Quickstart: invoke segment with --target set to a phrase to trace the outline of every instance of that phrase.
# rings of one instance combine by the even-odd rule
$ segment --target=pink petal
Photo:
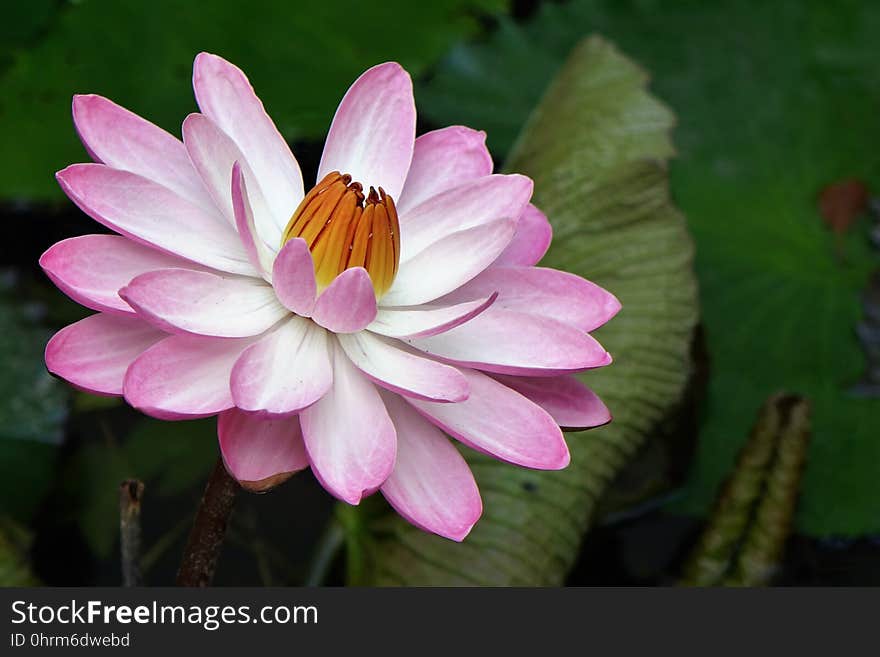
[[[472,387],[469,399],[454,405],[407,399],[420,413],[449,434],[473,448],[514,464],[532,468],[553,470],[565,468],[569,462],[569,452],[558,425],[548,413],[525,397],[485,375],[472,370],[462,370]]]
[[[280,419],[262,419],[234,408],[221,413],[218,417],[218,434],[221,453],[226,469],[244,488],[253,492],[263,492],[283,482],[295,473],[309,466],[298,418]]]
[[[264,279],[271,282],[271,276],[275,255],[264,243],[257,230],[249,195],[240,163],[236,161],[233,165],[231,187],[231,195],[235,224],[244,247],[255,269],[261,272]]]
[[[383,495],[397,512],[417,527],[460,542],[466,537],[482,513],[482,502],[474,477],[463,457],[443,434],[395,395],[384,394],[383,399],[397,431],[398,441],[396,466],[381,488]]]
[[[307,319],[294,316],[243,352],[234,366],[231,376],[231,390],[236,406],[246,411],[258,411],[265,415],[287,415],[305,408],[320,399],[332,385],[332,371],[328,351],[326,332]]]
[[[509,246],[498,258],[495,264],[499,266],[532,266],[542,259],[552,242],[552,227],[545,214],[533,205],[529,204],[520,218],[515,235]]]
[[[521,377],[496,374],[492,377],[528,398],[546,410],[561,427],[572,429],[584,429],[604,425],[611,421],[611,416],[606,406],[596,394],[574,376],[570,375],[555,377]]]
[[[227,220],[233,221],[233,211],[230,190],[231,174],[233,163],[245,159],[236,144],[207,117],[200,114],[194,113],[187,116],[182,125],[182,135],[187,154],[200,178],[216,206]]]
[[[473,278],[491,264],[509,242],[515,230],[516,224],[515,220],[502,220],[453,233],[443,238],[407,262],[401,264],[396,278],[391,288],[381,299],[383,307],[417,305],[432,301],[451,292]]]
[[[302,316],[310,316],[314,308],[317,290],[313,261],[307,244],[303,238],[294,238],[285,243],[275,258],[273,269],[273,283],[277,297],[288,309]]]
[[[405,338],[424,337],[444,332],[468,321],[485,310],[494,303],[498,295],[494,293],[484,299],[480,299],[447,306],[418,306],[412,310],[400,308],[380,308],[374,321],[366,329],[389,337]]]
[[[492,372],[521,375],[552,376],[606,365],[611,362],[611,357],[595,339],[578,329],[552,319],[509,310],[499,310],[493,307],[466,323],[439,335],[405,341],[420,350],[452,362]]]
[[[552,269],[532,267],[493,267],[483,272],[465,285],[443,299],[444,302],[453,303],[481,299],[494,292],[499,293],[493,308],[519,311],[551,318],[571,325],[583,331],[591,331],[601,326],[613,317],[621,308],[620,302],[611,294],[599,286],[576,275]]]
[[[140,176],[98,164],[74,164],[57,173],[56,177],[65,193],[87,214],[102,224],[135,240],[198,263],[223,271],[248,275],[257,275],[234,229],[201,208],[186,200],[169,189]]]
[[[189,156],[216,204],[228,222],[236,226],[236,221],[232,190],[232,175],[233,167],[237,162],[251,184],[249,188],[248,202],[252,212],[256,234],[269,243],[278,244],[281,236],[257,179],[245,160],[241,151],[233,140],[216,126],[208,117],[200,114],[190,114],[183,123],[183,139]]]
[[[486,133],[461,126],[453,126],[425,133],[416,139],[412,160],[403,190],[397,205],[399,213],[403,215],[420,203],[436,195],[477,178],[490,175],[493,168],[492,159],[485,144]]]
[[[94,310],[133,314],[132,309],[118,296],[118,290],[130,282],[132,278],[144,272],[167,268],[200,268],[196,264],[141,245],[121,236],[111,235],[86,235],[64,240],[53,245],[40,257],[40,264],[48,276],[60,289],[77,302]]]
[[[234,406],[229,381],[233,365],[243,350],[253,343],[253,339],[230,339],[183,335],[173,335],[159,342],[140,355],[131,365],[125,375],[123,386],[124,395],[129,404],[147,414],[160,419],[179,420],[211,416]]]
[[[533,182],[526,176],[514,175],[491,175],[474,180],[430,198],[401,216],[401,263],[406,262],[433,244],[453,233],[504,219],[517,221],[522,214],[532,194]]]
[[[139,275],[120,291],[120,295],[140,315],[169,332],[183,332],[216,337],[245,337],[260,334],[288,315],[288,311],[277,301],[273,289],[262,280],[242,277],[225,277],[210,273],[179,269],[167,269]]]
[[[317,299],[311,318],[320,325],[336,333],[350,333],[362,330],[375,319],[377,312],[375,293],[368,272],[362,267],[348,269],[339,274]]]
[[[318,181],[332,171],[351,174],[352,178],[366,186],[381,187],[396,200],[401,194],[413,154],[415,137],[416,113],[410,76],[398,63],[389,62],[371,68],[362,74],[347,91],[336,112],[328,134],[318,172]]]
[[[376,389],[351,363],[338,346],[333,356],[333,387],[323,398],[303,411],[300,416],[305,445],[313,471],[324,487],[334,495],[350,504],[358,504],[363,497],[377,490],[388,477],[394,467],[396,452],[396,435],[394,426]]]
[[[180,140],[153,124],[107,99],[96,95],[76,95],[73,99],[73,117],[76,128],[85,147],[94,160],[114,168],[135,173],[170,189],[182,197],[208,210],[213,211],[213,205],[192,165]]]
[[[338,336],[339,342],[346,354],[357,367],[372,380],[381,386],[403,395],[434,401],[459,402],[468,397],[467,379],[453,367],[436,362],[395,346],[395,341],[363,332],[353,334]]]
[[[46,347],[45,356],[46,365],[49,371],[63,378],[78,388],[101,395],[121,395],[123,390],[123,378],[128,367],[141,353],[167,335],[137,318],[99,313],[88,317],[62,329],[52,337]]]
[[[267,113],[244,73],[238,68],[216,55],[201,52],[194,61],[193,85],[197,101],[202,112],[236,143],[260,185],[274,222],[274,237],[264,233],[264,239],[273,244],[278,243],[283,230],[304,195],[302,177],[298,163]]]

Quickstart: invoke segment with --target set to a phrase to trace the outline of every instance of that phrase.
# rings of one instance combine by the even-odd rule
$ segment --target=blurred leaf
[[[3,511],[21,522],[27,522],[37,511],[45,495],[53,485],[59,449],[56,445],[32,441],[8,440],[0,440],[0,507]]]
[[[0,74],[13,62],[13,54],[18,50],[25,47],[34,42],[49,25],[61,7],[62,0],[30,0],[26,2],[13,2],[5,3],[3,7],[3,20],[0,24]]]
[[[880,143],[880,66],[876,46],[880,25],[880,4],[846,0],[834,3],[794,0],[766,3],[631,0],[623,2],[581,0],[559,5],[548,2],[526,28],[507,24],[485,44],[458,47],[420,96],[430,118],[438,123],[465,123],[488,131],[492,145],[502,151],[512,142],[514,131],[570,46],[588,31],[601,31],[651,68],[658,94],[680,112],[676,140],[680,153],[671,168],[672,192],[687,216],[697,244],[697,263],[712,376],[696,465],[678,510],[706,513],[718,485],[732,465],[741,442],[730,437],[746,435],[752,411],[777,388],[796,389],[814,402],[814,432],[797,524],[800,531],[819,535],[877,533],[880,529],[876,500],[880,466],[880,401],[854,398],[846,392],[866,368],[854,331],[860,315],[859,298],[873,264],[862,224],[838,238],[825,227],[815,203],[820,190],[835,180],[856,177],[876,189],[880,180],[880,151],[868,145]]]
[[[131,476],[131,469],[122,451],[117,446],[88,443],[79,449],[66,465],[65,478],[65,503],[69,504],[75,517],[77,526],[93,551],[101,557],[108,557],[117,540],[119,522],[118,509],[118,489],[120,482]]]
[[[182,422],[164,422],[144,417],[120,445],[113,441],[89,441],[74,454],[65,471],[66,498],[81,530],[93,551],[102,558],[108,556],[118,539],[119,517],[119,484],[125,479],[139,479],[145,482],[151,499],[175,495],[204,481],[216,459],[217,451],[215,422],[211,419]]]
[[[739,453],[736,466],[720,492],[707,525],[685,567],[682,584],[693,586],[758,586],[768,584],[780,563],[786,540],[790,531],[810,435],[810,404],[804,398],[788,394],[777,394],[770,397],[762,408],[748,440]]]
[[[22,296],[20,283],[10,271],[0,275],[0,382],[0,510],[21,522],[26,522],[35,513],[52,483],[57,459],[57,444],[63,438],[63,426],[67,416],[67,388],[50,376],[45,367],[43,359],[44,348],[49,335],[40,322],[44,308],[38,304],[24,304],[18,299]]]
[[[519,468],[467,451],[483,496],[485,514],[462,545],[423,532],[398,519],[372,523],[375,539],[367,544],[372,570],[366,582],[388,584],[560,585],[571,566],[599,497],[622,466],[678,400],[689,374],[689,346],[697,316],[696,287],[691,268],[692,245],[682,217],[668,199],[665,161],[673,150],[668,134],[674,116],[645,91],[645,73],[603,39],[594,36],[577,46],[527,125],[507,167],[535,178],[535,203],[547,212],[554,226],[555,240],[543,264],[584,275],[617,294],[624,310],[596,335],[615,357],[613,365],[583,375],[583,379],[605,399],[616,419],[606,427],[566,435],[572,454],[571,466],[560,472],[541,472]]]
[[[43,360],[43,353],[49,334],[37,320],[41,309],[18,302],[13,295],[15,291],[12,276],[6,276],[4,280],[0,280],[0,361],[3,365],[0,381],[0,441],[11,439],[58,443],[62,435],[62,425],[66,416],[66,390],[47,372]]]
[[[215,419],[181,422],[166,422],[145,418],[128,437],[125,444],[125,452],[136,476],[150,485],[150,495],[171,496],[179,493],[191,486],[204,484],[217,458],[218,448]]]
[[[7,518],[0,517],[0,587],[15,587],[38,586],[39,582],[31,571],[27,554],[31,543],[32,537],[24,528]]]
[[[73,395],[72,409],[74,413],[85,413],[97,410],[105,410],[117,407],[123,405],[124,401],[122,397],[101,396],[85,392],[75,391]]]
[[[216,52],[244,68],[283,134],[290,139],[322,137],[346,88],[365,68],[390,59],[398,60],[416,76],[448,49],[451,43],[477,30],[476,12],[500,12],[506,7],[506,0],[444,0],[416,3],[403,0],[369,3],[351,0],[280,2],[264,0],[212,2],[209,7],[197,2],[114,0],[89,0],[68,5],[53,22],[51,32],[27,49],[16,52],[13,64],[0,77],[0,113],[6,130],[0,146],[0,198],[48,199],[61,197],[52,173],[74,161],[86,159],[70,120],[70,100],[73,93],[98,93],[106,96],[176,134],[187,113],[196,110],[190,83],[192,58],[201,50]]]

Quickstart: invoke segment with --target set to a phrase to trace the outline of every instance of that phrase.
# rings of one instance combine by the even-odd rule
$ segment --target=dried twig
[[[140,514],[144,485],[141,481],[133,479],[124,481],[119,486],[121,551],[123,585],[129,587],[142,585],[141,556],[141,533]]]

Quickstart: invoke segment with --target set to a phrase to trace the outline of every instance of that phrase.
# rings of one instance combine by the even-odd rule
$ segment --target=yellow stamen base
[[[369,274],[378,299],[391,287],[398,268],[400,250],[398,217],[393,200],[380,186],[377,191],[372,187],[365,197],[361,183],[353,182],[350,175],[332,171],[324,177],[304,198],[292,216],[282,236],[282,245],[291,239],[299,237],[305,240],[311,250],[319,290],[325,288],[345,269],[362,266]]]

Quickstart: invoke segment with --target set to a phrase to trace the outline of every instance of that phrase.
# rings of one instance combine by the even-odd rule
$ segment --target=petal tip
[[[57,244],[51,246],[42,253],[38,260],[38,263],[42,270],[51,278],[54,272],[52,267],[55,263]]]
[[[387,71],[395,75],[399,75],[402,74],[409,78],[410,76],[407,70],[398,62],[391,60],[393,61],[387,61],[376,65],[365,71],[365,73],[372,72],[382,72]]]
[[[214,63],[229,64],[229,62],[217,54],[206,51],[201,51],[195,56],[193,65],[195,70],[197,70],[204,66]]]
[[[563,450],[557,457],[557,459],[549,464],[548,470],[561,470],[566,468],[570,464],[571,456],[567,445],[563,438],[562,442]]]
[[[365,497],[366,491],[355,492],[353,491],[348,491],[330,490],[331,494],[337,497],[342,501],[352,506],[359,506],[361,501]]]
[[[77,113],[77,111],[82,109],[89,101],[96,96],[93,94],[74,94],[71,101],[72,111],[75,118]]]
[[[449,399],[444,401],[450,403],[460,403],[466,401],[470,397],[470,393],[469,389],[460,392],[449,395]]]
[[[459,531],[455,531],[440,535],[453,541],[459,543],[463,542],[465,538],[469,535],[476,523],[476,522],[473,523]]]
[[[68,165],[68,166],[55,172],[54,176],[58,182],[62,184],[66,181],[69,176],[72,169],[75,165]]]
[[[379,312],[372,281],[366,269],[362,267],[353,267],[345,270],[336,277],[327,288],[317,296],[312,317],[316,323],[335,333],[355,333],[362,330],[374,320]]]
[[[528,176],[521,174],[507,174],[516,178],[519,183],[526,189],[528,190],[528,198],[530,199],[533,193],[534,189],[534,180]]]
[[[449,533],[445,537],[456,542],[463,542],[471,532],[481,517],[483,510],[482,499],[478,494],[476,501],[471,512],[458,530]]]
[[[616,296],[609,292],[605,310],[606,310],[607,316],[606,322],[615,317],[622,308],[622,304]]]
[[[249,492],[259,494],[265,493],[289,480],[297,472],[286,472],[277,474],[258,481],[242,480],[236,478],[227,466],[227,470],[232,477],[236,479],[241,488]]]
[[[77,124],[83,113],[88,111],[92,107],[96,105],[116,105],[109,100],[97,94],[73,94],[71,101],[71,110],[73,118],[75,124]]]
[[[191,112],[186,116],[182,122],[183,133],[184,143],[188,135],[187,136],[187,131],[192,124],[200,121],[206,118],[201,113],[195,112]]]

